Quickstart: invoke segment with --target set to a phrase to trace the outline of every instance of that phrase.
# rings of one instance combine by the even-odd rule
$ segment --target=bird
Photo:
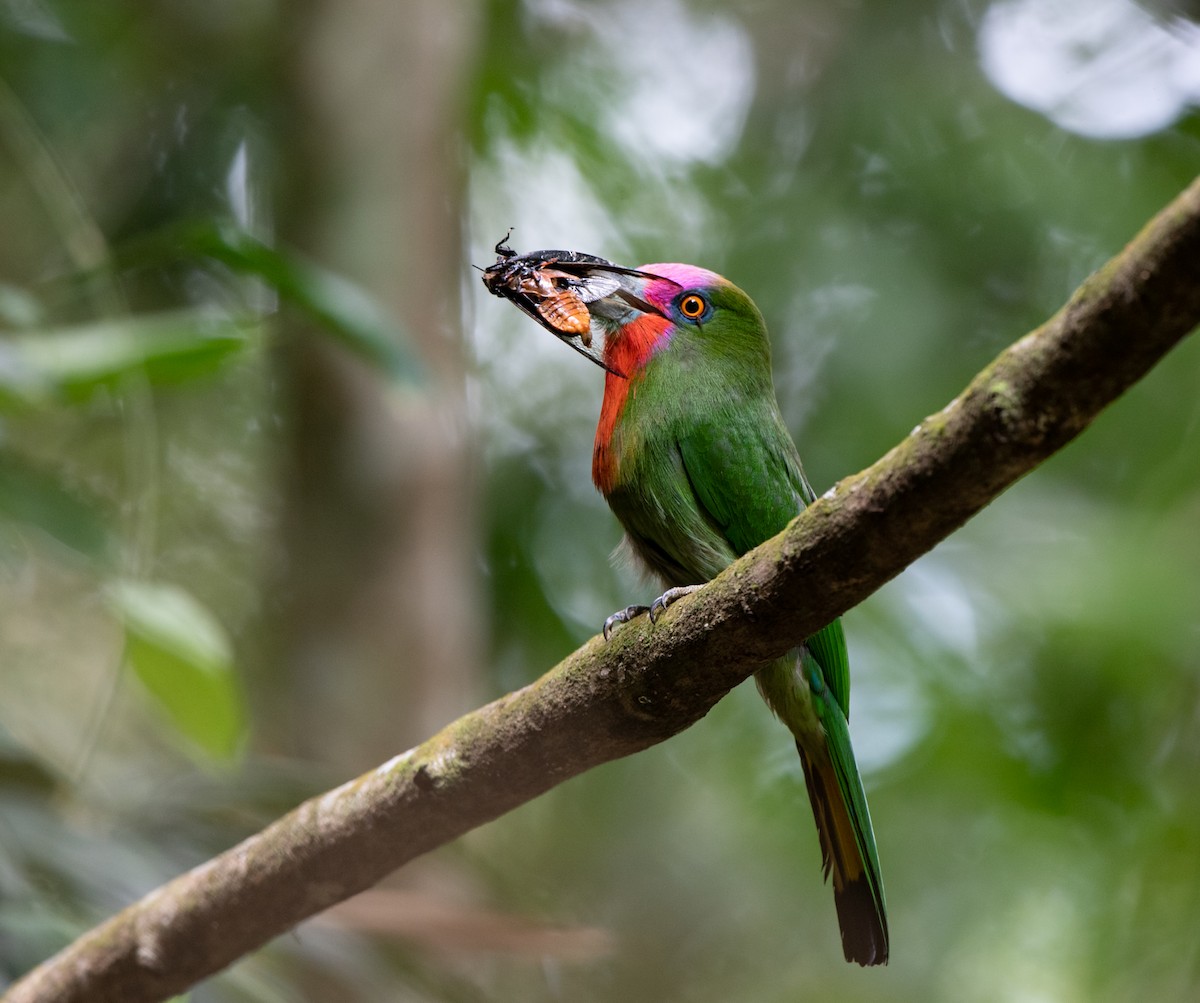
[[[593,328],[603,335],[603,348],[592,358],[607,371],[593,451],[592,479],[625,531],[625,549],[667,590],[649,606],[633,605],[608,617],[604,634],[646,611],[653,617],[674,601],[717,575],[733,560],[779,532],[816,497],[781,414],[773,386],[770,343],[762,314],[748,295],[724,277],[697,266],[671,263],[650,264],[606,273],[595,258],[579,281],[609,293],[588,303]],[[866,966],[888,963],[889,937],[883,884],[871,820],[848,729],[850,679],[845,634],[836,619],[786,655],[755,672],[758,691],[795,740],[818,832],[825,878],[831,878],[845,959]]]

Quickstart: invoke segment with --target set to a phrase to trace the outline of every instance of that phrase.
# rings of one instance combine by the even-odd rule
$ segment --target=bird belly
[[[824,755],[825,731],[818,717],[809,685],[803,677],[798,649],[755,672],[755,681],[760,694],[772,711],[789,729],[798,743],[806,750],[816,755]]]

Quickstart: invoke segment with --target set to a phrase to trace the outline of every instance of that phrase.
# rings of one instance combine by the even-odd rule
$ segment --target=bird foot
[[[699,589],[700,584],[670,588],[654,600],[650,606],[640,605],[632,605],[614,613],[605,620],[602,631],[604,640],[608,641],[614,628],[648,612],[651,624],[675,602]]]
[[[605,642],[609,640],[613,629],[617,626],[628,622],[641,614],[649,612],[650,607],[643,605],[630,605],[624,609],[613,613],[604,621],[602,632]]]
[[[693,593],[703,586],[697,584],[671,588],[655,599],[649,609],[650,618],[652,623],[675,602]]]

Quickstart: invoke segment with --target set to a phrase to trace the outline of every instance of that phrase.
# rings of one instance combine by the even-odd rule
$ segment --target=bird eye
[[[689,319],[695,319],[704,314],[707,308],[707,303],[702,297],[696,294],[688,294],[681,299],[679,303],[679,309],[683,316]]]

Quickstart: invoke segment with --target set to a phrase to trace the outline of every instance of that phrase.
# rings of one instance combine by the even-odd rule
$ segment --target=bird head
[[[724,277],[705,269],[686,264],[658,263],[610,273],[616,289],[586,304],[594,327],[603,331],[602,359],[593,359],[614,374],[628,378],[646,366],[662,352],[701,363],[744,363],[757,368],[770,366],[769,344],[762,315],[747,294]]]

